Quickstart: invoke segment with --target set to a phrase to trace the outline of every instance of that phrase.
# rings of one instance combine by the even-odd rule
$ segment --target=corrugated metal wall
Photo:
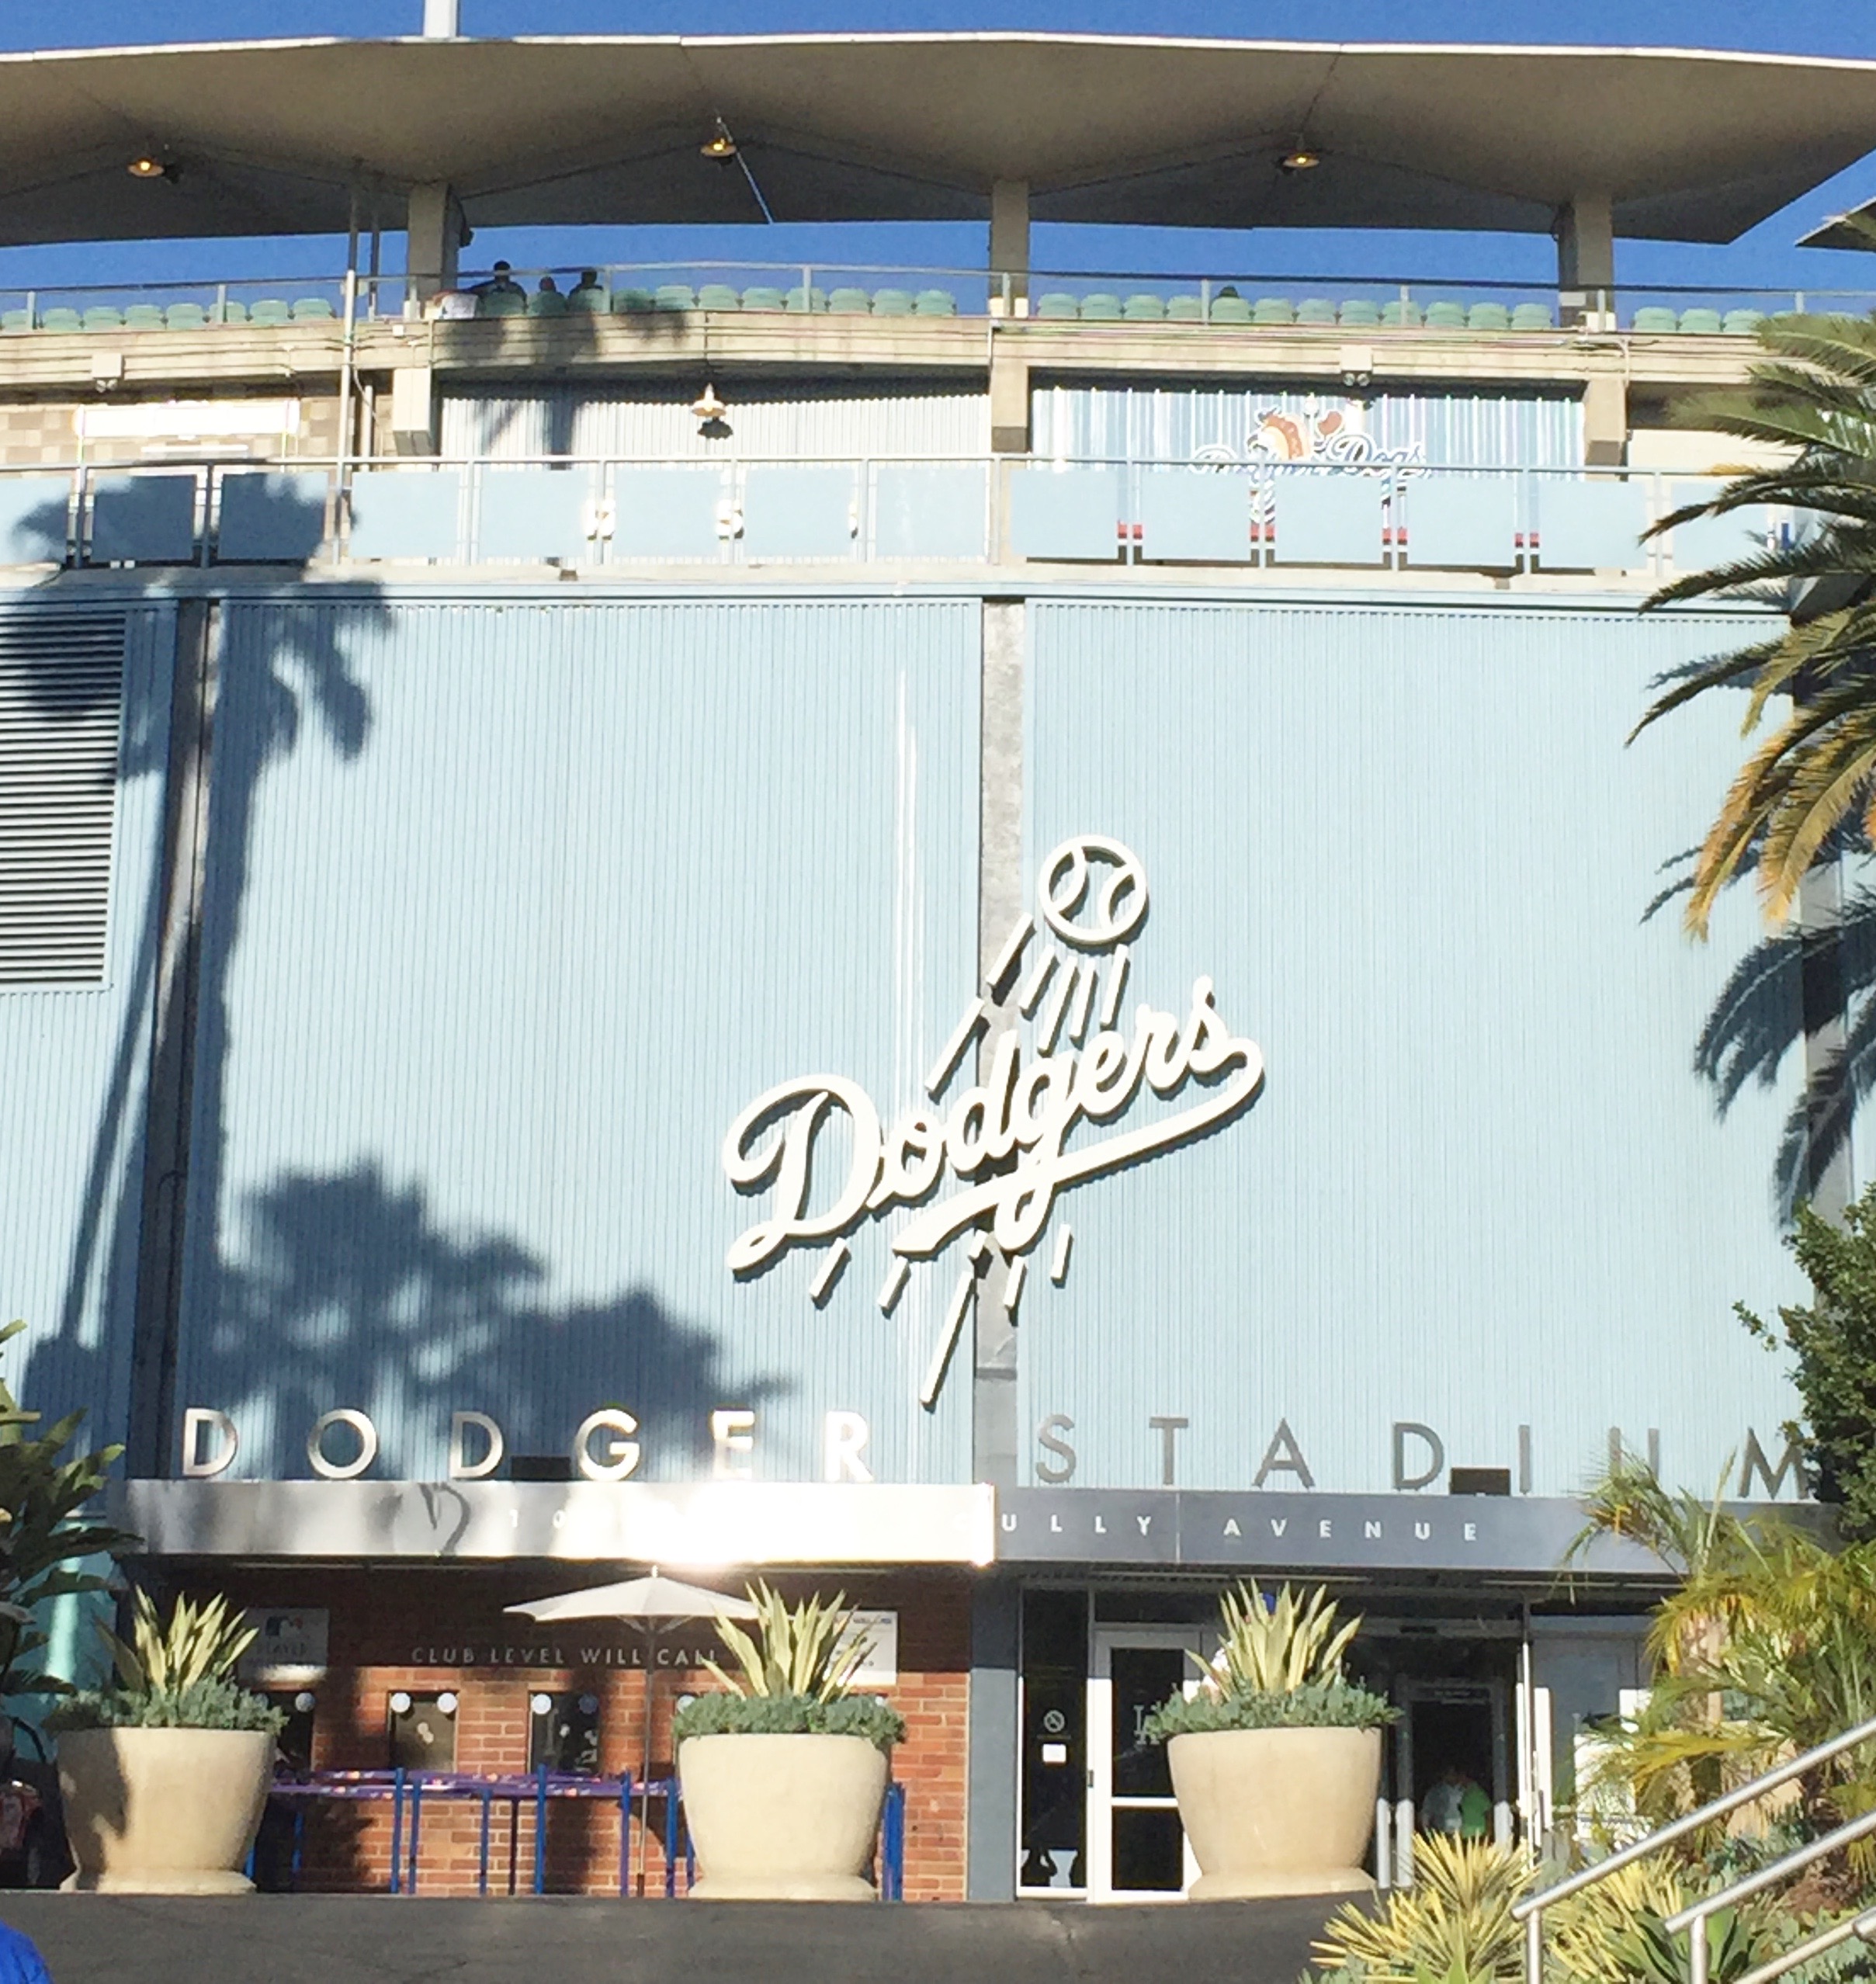
[[[574,383],[543,389],[486,390],[444,398],[440,442],[445,456],[508,460],[547,454],[716,461],[765,457],[976,456],[988,451],[988,399],[983,390],[941,387],[843,387],[823,383],[744,388],[724,381],[726,436],[704,437],[690,408],[697,385],[689,380],[660,389],[594,388]]]
[[[1032,449],[1037,456],[1063,460],[1243,461],[1260,458],[1314,459],[1347,450],[1351,435],[1365,435],[1373,458],[1439,466],[1575,467],[1583,461],[1581,401],[1566,394],[1463,390],[1424,393],[1382,390],[1359,401],[1342,393],[1303,392],[1281,387],[1117,384],[1044,386],[1032,394]]]
[[[1080,1484],[1159,1484],[1162,1442],[1150,1416],[1184,1417],[1177,1479],[1188,1486],[1246,1485],[1286,1418],[1319,1488],[1386,1490],[1394,1421],[1431,1425],[1455,1465],[1517,1468],[1517,1427],[1531,1425],[1536,1490],[1572,1490],[1605,1456],[1607,1428],[1658,1429],[1668,1478],[1709,1488],[1751,1423],[1775,1458],[1794,1403],[1771,1360],[1732,1318],[1736,1299],[1765,1311],[1799,1286],[1780,1241],[1770,1174],[1800,1075],[1795,973],[1773,976],[1733,1044],[1743,1067],[1769,1042],[1777,1084],[1746,1083],[1725,1115],[1693,1061],[1729,974],[1760,937],[1746,893],[1724,906],[1708,946],[1681,935],[1676,901],[1644,918],[1737,766],[1736,712],[1695,706],[1624,750],[1651,676],[1742,638],[1755,622],[1569,609],[1052,604],[1032,609],[1026,830],[1031,861],[1072,834],[1115,835],[1144,860],[1152,899],[1127,995],[1184,1013],[1196,975],[1215,978],[1220,1011],[1264,1048],[1268,1079],[1250,1113],[1202,1143],[1074,1190],[1056,1209],[1076,1236],[1066,1285],[1032,1278],[1023,1314],[1021,1394],[1026,1452],[1044,1414],[1070,1416]]]
[[[92,1413],[83,1435],[92,1445],[124,1438],[127,1422],[134,1307],[141,1212],[144,1112],[152,1024],[175,620],[168,605],[86,602],[85,618],[112,617],[124,624],[125,667],[105,978],[99,987],[0,990],[0,1322],[23,1317],[29,1330],[4,1353],[4,1373],[27,1406],[54,1416],[81,1406]],[[71,609],[69,601],[35,605],[14,595],[0,598],[0,615],[43,621]]]
[[[906,1103],[968,994],[975,946],[978,608],[973,603],[422,602],[394,598],[231,607],[217,737],[203,1035],[179,1403],[230,1411],[244,1434],[236,1474],[306,1474],[306,1429],[330,1408],[367,1410],[384,1440],[378,1474],[439,1479],[453,1409],[493,1413],[516,1453],[561,1454],[588,1411],[619,1403],[644,1422],[647,1478],[708,1472],[712,1408],[755,1407],[761,1472],[816,1479],[824,1413],[865,1413],[881,1479],[968,1477],[969,1386],[961,1374],[930,1416],[916,1402],[943,1299],[921,1285],[882,1317],[884,1233],[871,1229],[824,1309],[806,1299],[814,1261],[796,1253],[753,1284],[733,1283],[724,1253],[757,1209],[726,1185],[719,1153],[736,1112],[777,1081],[827,1070],[861,1080],[884,1109]],[[320,689],[293,735],[279,723],[279,682],[303,679],[310,656]]]

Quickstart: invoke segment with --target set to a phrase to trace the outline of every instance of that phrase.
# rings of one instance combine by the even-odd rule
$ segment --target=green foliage
[[[719,1614],[716,1625],[741,1672],[739,1678],[707,1659],[704,1665],[735,1696],[806,1696],[825,1702],[843,1696],[865,1654],[864,1643],[852,1639],[842,1643],[853,1620],[842,1592],[826,1608],[817,1595],[791,1608],[765,1582],[759,1582],[746,1593],[758,1609],[760,1645],[726,1616]]]
[[[73,1568],[88,1556],[116,1558],[137,1547],[141,1539],[88,1517],[85,1507],[104,1486],[122,1448],[115,1446],[68,1455],[84,1415],[75,1412],[40,1432],[40,1414],[22,1410],[9,1386],[0,1380],[0,1696],[64,1694],[67,1684],[29,1669],[47,1641],[35,1617],[41,1606],[57,1597],[109,1590],[109,1579]],[[0,1346],[17,1337],[26,1326],[19,1320],[0,1328]]]
[[[1692,1897],[1673,1861],[1658,1855],[1624,1868],[1555,1906],[1546,1916],[1546,1953],[1550,1968],[1570,1984],[1636,1984],[1635,1938],[1645,1933],[1645,1927],[1677,1913]]]
[[[1611,1952],[1625,1979],[1635,1979],[1641,1984],[1688,1984],[1692,1969],[1687,1935],[1670,1936],[1659,1915],[1643,1915],[1619,1936]],[[1775,1954],[1774,1942],[1763,1922],[1731,1906],[1716,1909],[1708,1921],[1709,1984],[1732,1984]]]
[[[82,1691],[69,1696],[54,1708],[48,1719],[48,1726],[60,1732],[102,1728],[179,1728],[279,1733],[286,1716],[262,1698],[225,1679],[200,1678],[182,1686],[132,1691],[121,1688]]]
[[[181,1595],[175,1601],[167,1626],[161,1622],[148,1592],[139,1588],[134,1597],[132,1641],[128,1645],[100,1622],[97,1628],[111,1655],[122,1688],[127,1693],[181,1695],[202,1682],[226,1680],[258,1635],[219,1594],[199,1604]]]
[[[849,1694],[829,1698],[807,1694],[765,1692],[746,1694],[713,1693],[696,1696],[676,1710],[672,1726],[676,1739],[716,1734],[818,1733],[857,1736],[886,1753],[906,1737],[903,1719],[884,1701],[871,1695]]]
[[[1391,1892],[1376,1912],[1350,1903],[1330,1920],[1313,1948],[1320,1968],[1354,1970],[1374,1984],[1420,1984],[1423,1979],[1485,1984],[1520,1975],[1524,1935],[1510,1911],[1534,1884],[1534,1870],[1520,1850],[1435,1833],[1415,1841],[1414,1886]]]
[[[1778,1315],[1784,1341],[1796,1355],[1795,1380],[1802,1402],[1806,1455],[1821,1500],[1841,1505],[1843,1533],[1858,1538],[1876,1535],[1876,1185],[1872,1185],[1847,1210],[1841,1229],[1801,1205],[1788,1242],[1811,1285],[1813,1297],[1808,1305],[1781,1306]],[[1736,1312],[1749,1329],[1768,1344],[1777,1343],[1777,1331],[1742,1305]]]
[[[1770,728],[1736,776],[1698,852],[1685,917],[1689,929],[1704,935],[1718,891],[1751,865],[1768,920],[1788,914],[1802,877],[1840,827],[1856,825],[1866,841],[1876,839],[1876,598],[1867,581],[1876,574],[1876,319],[1802,314],[1769,321],[1759,331],[1767,358],[1752,368],[1749,389],[1711,401],[1697,413],[1700,424],[1793,454],[1783,465],[1742,471],[1713,500],[1687,506],[1659,522],[1652,532],[1763,504],[1788,507],[1815,523],[1808,533],[1677,581],[1653,595],[1649,608],[1711,596],[1753,601],[1784,610],[1794,583],[1822,578],[1837,581],[1842,603],[1708,661],[1677,681],[1644,713],[1638,732],[1698,695],[1746,690],[1743,732],[1751,734],[1773,710]]]
[[[1374,1729],[1398,1720],[1399,1712],[1373,1691],[1339,1677],[1333,1681],[1312,1683],[1291,1691],[1216,1694],[1202,1691],[1190,1697],[1175,1695],[1144,1719],[1141,1736],[1149,1743],[1163,1743],[1178,1735],[1230,1730],[1298,1727]]]

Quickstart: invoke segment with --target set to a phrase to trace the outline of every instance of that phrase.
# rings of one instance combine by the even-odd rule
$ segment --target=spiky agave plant
[[[123,1687],[134,1693],[177,1694],[205,1682],[226,1681],[258,1635],[220,1594],[199,1604],[179,1596],[165,1624],[147,1590],[138,1589],[134,1598],[131,1640],[128,1643],[99,1622],[97,1628],[106,1643]]]
[[[1413,1887],[1392,1891],[1376,1913],[1367,1905],[1345,1906],[1328,1922],[1313,1949],[1320,1968],[1358,1972],[1371,1984],[1417,1984],[1421,1979],[1460,1979],[1476,1984],[1514,1977],[1520,1966],[1524,1936],[1511,1909],[1534,1882],[1534,1871],[1522,1854],[1512,1848],[1432,1833],[1415,1842]]]
[[[1226,1592],[1220,1601],[1222,1632],[1219,1651],[1210,1662],[1195,1653],[1208,1690],[1217,1696],[1295,1693],[1309,1686],[1328,1684],[1340,1679],[1343,1656],[1360,1627],[1359,1618],[1337,1625],[1337,1608],[1321,1586],[1299,1598],[1286,1583],[1269,1604],[1254,1581]]]
[[[825,1607],[817,1594],[792,1608],[764,1581],[747,1588],[747,1596],[757,1608],[759,1642],[721,1613],[716,1622],[724,1645],[741,1671],[740,1678],[707,1658],[703,1665],[729,1690],[739,1697],[798,1696],[827,1703],[843,1695],[865,1656],[865,1645],[849,1635],[853,1615],[842,1592]]]

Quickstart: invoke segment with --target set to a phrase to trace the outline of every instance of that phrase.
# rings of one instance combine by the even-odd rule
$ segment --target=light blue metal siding
[[[1418,393],[1382,388],[1358,400],[1340,391],[1313,392],[1277,386],[1126,385],[1045,385],[1032,394],[1032,448],[1040,458],[1171,461],[1366,458],[1440,465],[1573,467],[1582,461],[1580,399],[1568,395],[1460,389]]]
[[[91,1413],[85,1436],[95,1444],[124,1438],[128,1414],[133,1316],[141,1212],[141,1154],[157,960],[164,805],[175,629],[171,609],[97,600],[95,608],[123,615],[127,627],[105,983],[97,988],[0,990],[0,1319],[24,1318],[29,1330],[4,1353],[4,1372],[26,1405],[53,1416],[81,1406]],[[0,613],[15,622],[35,617],[30,602],[0,595]]]
[[[1024,1476],[1045,1414],[1070,1416],[1080,1484],[1158,1485],[1161,1440],[1149,1416],[1184,1417],[1177,1479],[1186,1486],[1248,1486],[1283,1418],[1323,1490],[1386,1490],[1393,1421],[1430,1424],[1457,1465],[1517,1466],[1517,1427],[1531,1426],[1534,1489],[1568,1491],[1605,1456],[1607,1428],[1659,1429],[1667,1476],[1709,1490],[1751,1424],[1776,1459],[1792,1397],[1731,1314],[1736,1299],[1763,1310],[1799,1285],[1780,1243],[1771,1175],[1801,1056],[1786,1052],[1775,1087],[1745,1087],[1723,1118],[1693,1058],[1725,980],[1759,935],[1750,902],[1728,901],[1705,947],[1682,935],[1673,900],[1650,921],[1643,914],[1715,804],[1739,750],[1733,709],[1697,706],[1623,748],[1652,675],[1742,638],[1752,621],[1580,609],[1054,604],[1033,609],[1027,755],[1028,866],[1070,834],[1114,835],[1144,861],[1151,897],[1126,996],[1183,1014],[1198,974],[1215,979],[1220,1012],[1266,1056],[1267,1085],[1248,1113],[1200,1143],[1074,1189],[1056,1209],[1075,1234],[1066,1284],[1033,1275],[1021,1314]],[[1760,1014],[1773,1039],[1796,1026],[1797,984],[1787,974]]]
[[[733,1117],[774,1084],[825,1070],[860,1080],[886,1112],[905,1106],[969,994],[975,941],[978,609],[973,602],[565,603],[524,595],[504,603],[387,600],[231,607],[214,771],[214,857],[205,917],[206,1004],[179,1403],[227,1410],[243,1429],[237,1475],[306,1474],[305,1431],[317,1413],[348,1406],[371,1412],[384,1441],[379,1475],[439,1478],[453,1408],[493,1413],[518,1453],[564,1453],[581,1417],[617,1403],[645,1423],[645,1477],[707,1473],[711,1409],[754,1406],[760,1473],[817,1479],[823,1413],[865,1413],[880,1479],[967,1476],[969,1387],[961,1373],[928,1416],[916,1396],[941,1318],[943,1292],[914,1286],[889,1320],[877,1309],[886,1236],[872,1227],[824,1309],[806,1298],[815,1261],[796,1253],[752,1284],[733,1283],[725,1250],[761,1207],[728,1188],[720,1153]],[[306,684],[305,656],[320,657],[321,688],[283,725],[280,686]]]

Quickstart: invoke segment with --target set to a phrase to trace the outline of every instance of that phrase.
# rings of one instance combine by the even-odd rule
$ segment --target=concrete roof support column
[[[411,186],[408,195],[407,268],[414,293],[421,300],[454,286],[456,279],[459,250],[466,235],[460,206],[449,185],[439,182]]]
[[[991,279],[990,314],[1028,316],[1030,238],[1029,188],[1025,182],[997,181],[992,187],[990,249]]]
[[[1558,279],[1566,314],[1574,310],[1591,313],[1612,311],[1614,280],[1612,201],[1607,193],[1580,193],[1559,212],[1557,222]],[[1573,306],[1569,295],[1579,293]]]

